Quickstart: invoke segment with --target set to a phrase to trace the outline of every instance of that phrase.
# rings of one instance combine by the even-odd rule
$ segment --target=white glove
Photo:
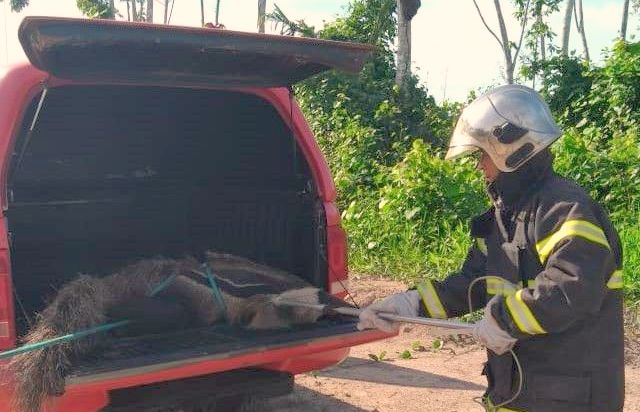
[[[502,355],[512,349],[517,340],[510,335],[499,326],[491,313],[491,306],[498,300],[498,295],[493,297],[485,307],[483,318],[478,322],[474,324],[472,331],[474,338],[483,345],[498,355]]]
[[[390,313],[405,316],[418,316],[419,310],[420,298],[419,294],[415,289],[410,291],[399,293],[389,296],[381,301],[372,304],[363,310],[360,314],[359,318],[360,320],[356,327],[360,330],[376,328],[389,333],[397,333],[401,327],[399,322],[388,321],[376,316],[378,312]]]

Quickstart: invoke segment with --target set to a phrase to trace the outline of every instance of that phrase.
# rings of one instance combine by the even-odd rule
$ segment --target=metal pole
[[[204,0],[202,0],[200,1],[201,11],[201,27],[204,27],[205,22],[204,15]]]
[[[394,314],[379,312],[378,316],[383,319],[393,321],[419,325],[438,327],[449,329],[466,330],[473,328],[473,324],[456,321],[421,317],[402,316]],[[347,307],[343,307],[333,308],[326,305],[318,304],[310,304],[294,301],[280,299],[276,299],[275,304],[279,305],[314,309],[325,312],[331,312],[354,317],[358,317],[362,311],[362,309]]]

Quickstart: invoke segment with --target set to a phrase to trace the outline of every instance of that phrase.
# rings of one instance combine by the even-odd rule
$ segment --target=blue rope
[[[120,327],[130,324],[133,321],[127,320],[124,320],[110,323],[79,331],[65,335],[34,343],[21,346],[21,347],[6,351],[0,353],[0,359],[9,358],[19,354],[33,351],[83,338],[90,335],[108,331]],[[149,296],[153,297],[170,285],[174,280],[178,276],[174,273],[159,284],[150,292]]]
[[[79,339],[94,334],[107,331],[113,329],[129,324],[132,321],[126,320],[111,323],[80,331],[54,338],[31,344],[25,345],[15,349],[2,352],[0,352],[0,359],[9,358],[19,354],[33,351]]]
[[[221,293],[217,283],[210,267],[207,262],[203,265],[207,279],[208,279],[210,287],[212,291],[214,299],[222,310],[224,319],[228,319],[227,314],[227,309]]]
[[[155,296],[162,291],[167,287],[176,279],[177,275],[174,271],[172,274],[159,284],[151,291],[150,296],[153,297]]]

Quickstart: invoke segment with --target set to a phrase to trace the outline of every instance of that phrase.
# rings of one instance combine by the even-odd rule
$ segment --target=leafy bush
[[[342,215],[352,240],[354,261],[359,269],[375,269],[387,273],[395,273],[397,278],[423,273],[439,276],[458,268],[467,251],[469,244],[467,225],[470,218],[488,205],[478,173],[474,171],[470,162],[454,163],[443,160],[431,152],[430,147],[420,140],[415,140],[405,158],[397,164],[384,170],[379,178],[383,181],[377,197],[371,196],[352,201]]]
[[[623,224],[634,220],[630,212],[640,210],[640,146],[638,146],[638,130],[631,129],[624,133],[619,133],[607,140],[602,135],[602,131],[591,127],[583,130],[573,129],[568,130],[558,143],[554,144],[554,151],[557,156],[555,164],[556,169],[559,173],[575,180],[590,191],[593,198],[600,203],[611,213],[613,220]]]
[[[470,162],[456,163],[444,160],[430,152],[428,147],[420,140],[415,140],[412,147],[403,161],[389,169],[388,183],[382,188],[379,206],[381,217],[402,224],[408,224],[413,230],[416,242],[429,242],[440,234],[445,224],[465,224],[469,218],[478,213],[487,203],[479,176]]]
[[[333,177],[339,194],[339,206],[343,208],[363,191],[368,191],[373,193],[377,190],[376,177],[379,173],[380,143],[376,136],[375,130],[362,124],[360,116],[349,116],[345,109],[340,106],[340,101],[338,101],[334,110],[329,115],[319,113],[312,117],[312,127],[315,131],[318,143],[322,149],[333,173]]]
[[[549,105],[551,111],[555,114],[562,125],[573,126],[582,120],[582,109],[572,105],[590,91],[592,79],[589,75],[589,65],[575,56],[570,57],[556,56],[547,60],[533,62],[529,65],[522,65],[521,74],[528,80],[532,80],[537,76],[541,77],[542,83],[539,91]]]
[[[80,11],[85,15],[91,18],[108,19],[113,19],[115,16],[115,10],[111,8],[111,3],[107,0],[76,0],[77,6]]]
[[[618,40],[614,45],[602,68],[595,68],[586,74],[591,81],[591,86],[588,92],[584,94],[571,105],[571,111],[582,114],[577,125],[585,125],[601,129],[604,133],[603,137],[607,138],[620,131],[640,126],[640,113],[637,109],[640,104],[640,83],[638,79],[640,75],[640,43],[626,43]]]

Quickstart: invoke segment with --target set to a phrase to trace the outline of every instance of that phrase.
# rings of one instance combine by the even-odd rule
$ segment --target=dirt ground
[[[322,412],[337,411],[352,412],[375,411],[380,412],[395,411],[466,412],[483,410],[473,400],[484,392],[485,378],[479,375],[486,356],[484,350],[471,342],[465,337],[447,335],[448,331],[418,327],[405,327],[400,336],[353,348],[349,357],[340,365],[321,371],[296,377],[296,387],[291,395],[270,401],[262,410],[290,412],[297,411]],[[352,277],[351,283],[352,293],[359,304],[368,304],[377,298],[406,288],[401,283],[364,277]],[[625,411],[640,412],[640,367],[636,361],[626,367],[626,398]]]

